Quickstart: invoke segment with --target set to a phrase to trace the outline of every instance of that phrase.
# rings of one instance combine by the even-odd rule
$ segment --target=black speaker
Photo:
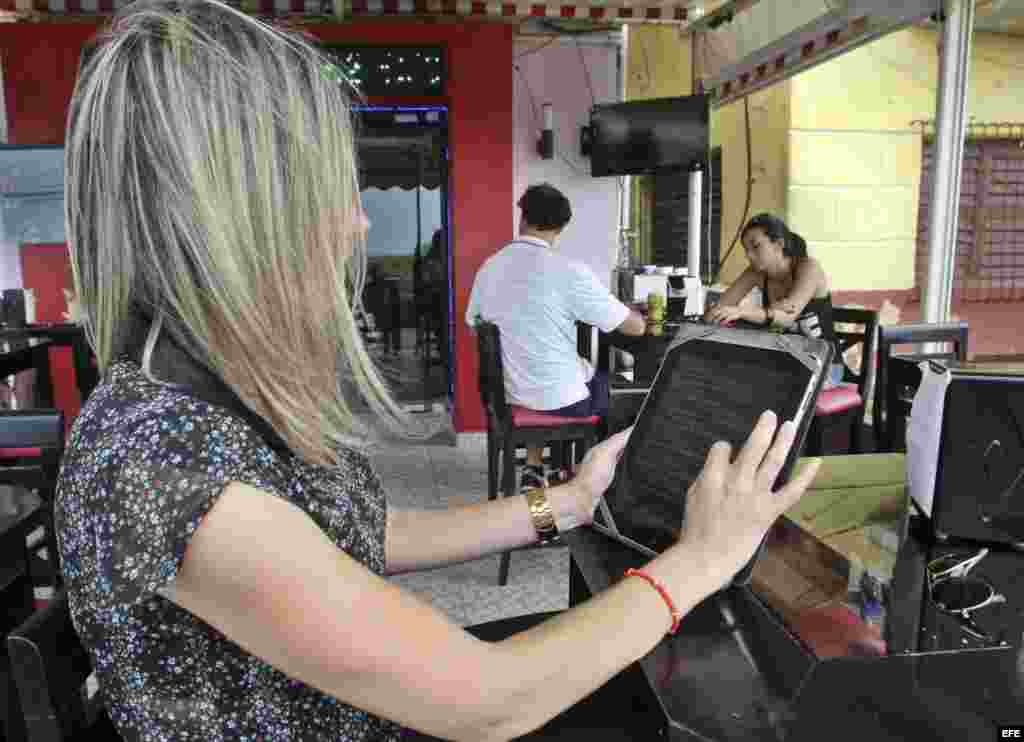
[[[23,289],[8,289],[3,291],[3,317],[8,327],[24,327],[26,323],[26,314],[25,295]]]
[[[940,540],[952,538],[992,544],[1024,545],[1024,374],[982,372],[965,364],[960,368],[951,368],[952,379],[947,389],[944,408],[932,515],[935,534]]]

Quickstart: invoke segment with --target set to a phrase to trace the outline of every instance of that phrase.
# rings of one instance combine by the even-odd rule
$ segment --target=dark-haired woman
[[[718,303],[707,311],[705,317],[708,321],[727,324],[740,320],[771,327],[788,329],[834,342],[831,295],[827,276],[819,262],[808,254],[805,239],[790,230],[782,220],[770,214],[758,214],[743,229],[741,240],[750,264],[747,268],[722,296]],[[755,288],[762,288],[762,306],[740,306],[740,302]]]

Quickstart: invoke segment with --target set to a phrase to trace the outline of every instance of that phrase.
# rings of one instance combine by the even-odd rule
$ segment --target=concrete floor
[[[500,618],[563,609],[568,606],[569,557],[567,547],[518,551],[512,554],[508,584],[500,588],[497,583],[499,556],[493,556],[453,566],[393,577],[393,581],[431,603],[461,625],[470,625]],[[455,446],[441,442],[424,444],[389,442],[372,450],[371,458],[384,483],[389,502],[398,507],[436,509],[486,500],[486,456],[483,438],[472,437]]]

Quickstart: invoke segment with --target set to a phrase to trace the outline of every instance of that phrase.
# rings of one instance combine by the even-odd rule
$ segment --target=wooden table
[[[49,350],[53,345],[50,339],[29,337],[27,338],[0,340],[0,379],[30,369],[36,370],[34,407],[53,408],[54,400],[49,355]]]

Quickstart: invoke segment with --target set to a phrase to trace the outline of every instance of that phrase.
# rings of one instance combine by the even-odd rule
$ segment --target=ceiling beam
[[[748,54],[740,61],[723,69],[713,78],[700,81],[704,92],[710,94],[713,108],[722,106],[833,58],[871,41],[925,19],[935,12],[935,0],[848,0],[843,11],[831,10],[765,46]]]

